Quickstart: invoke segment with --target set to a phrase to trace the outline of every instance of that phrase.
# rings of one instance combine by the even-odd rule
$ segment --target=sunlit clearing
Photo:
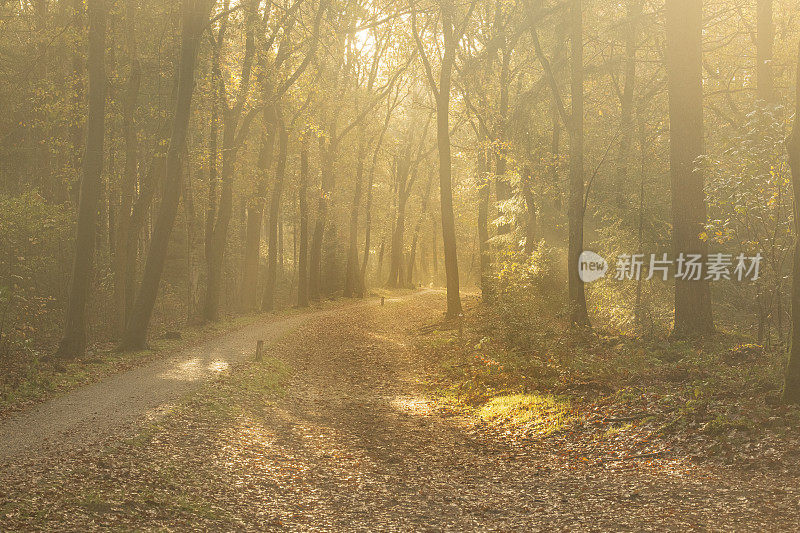
[[[406,412],[418,415],[428,415],[432,411],[430,402],[425,398],[413,396],[396,396],[391,402],[392,407],[399,411]]]
[[[218,360],[211,363],[208,367],[208,369],[214,372],[222,372],[228,369],[230,365],[227,361]]]
[[[572,418],[569,401],[558,397],[533,394],[515,394],[495,397],[485,404],[479,411],[480,418],[489,421],[495,421],[514,426],[526,426],[535,433],[542,435],[546,435],[563,428]]]

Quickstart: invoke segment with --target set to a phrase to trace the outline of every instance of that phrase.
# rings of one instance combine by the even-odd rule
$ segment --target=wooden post
[[[263,356],[263,349],[264,341],[262,340],[258,340],[257,343],[256,355],[255,356],[256,361],[261,361]]]
[[[381,298],[381,306],[384,306],[385,302],[385,298],[383,295]]]

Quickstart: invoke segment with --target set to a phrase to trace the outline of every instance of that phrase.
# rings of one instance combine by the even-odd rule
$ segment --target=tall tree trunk
[[[277,117],[274,106],[267,106],[264,113],[264,127],[258,159],[257,169],[258,175],[255,197],[250,200],[246,213],[245,248],[241,295],[240,301],[244,311],[253,311],[259,307],[258,277],[261,253],[261,232],[264,209],[268,192],[269,174],[272,165]]]
[[[74,116],[70,129],[70,134],[73,152],[71,163],[73,174],[69,176],[69,195],[74,204],[77,199],[78,174],[82,163],[81,159],[84,154],[84,125],[83,120],[84,76],[85,64],[78,44],[83,34],[85,26],[85,15],[84,0],[72,0],[72,23],[76,39],[75,47],[72,56],[72,100]]]
[[[372,208],[374,179],[376,170],[378,157],[382,146],[386,131],[387,131],[392,115],[390,106],[388,111],[380,134],[373,152],[368,183],[365,222],[365,236],[364,253],[362,261],[359,284],[359,291],[362,298],[366,293],[366,277],[370,253],[370,247],[372,220]]]
[[[795,242],[793,258],[792,307],[792,334],[791,349],[786,371],[783,395],[785,402],[796,404],[800,403],[800,243],[797,238],[800,233],[800,46],[797,54],[795,117],[792,131],[786,142],[792,176],[793,199],[795,234]]]
[[[308,216],[307,195],[309,167],[308,162],[308,138],[309,132],[305,130],[301,141],[300,164],[299,205],[299,219],[300,227],[298,259],[298,307],[307,307],[309,303],[308,284],[308,265],[307,261],[308,249]]]
[[[570,161],[569,170],[570,184],[569,207],[568,282],[570,321],[574,326],[585,327],[590,325],[587,309],[584,284],[579,275],[579,257],[583,250],[584,228],[584,87],[582,0],[573,0],[571,11],[571,113],[569,130],[570,142]]]
[[[280,206],[288,154],[288,133],[283,120],[279,118],[278,123],[279,153],[270,204],[268,238],[268,258],[267,271],[261,307],[263,311],[271,311],[274,307],[274,298],[277,278],[279,243],[279,226]]]
[[[114,267],[115,333],[121,334],[126,323],[133,302],[128,301],[129,294],[126,290],[128,283],[127,278],[135,273],[127,271],[128,242],[131,223],[131,213],[135,193],[138,170],[138,144],[134,118],[141,79],[141,70],[137,54],[136,25],[135,25],[138,0],[130,0],[125,6],[126,20],[126,41],[129,65],[130,68],[123,107],[123,135],[125,147],[125,164],[121,187],[120,202],[117,218],[118,222],[114,259]]]
[[[333,185],[334,171],[332,167],[336,158],[336,146],[329,142],[325,146],[325,140],[320,140],[322,170],[321,175],[321,188],[318,200],[317,215],[309,257],[309,297],[318,302],[321,298],[321,286],[322,246],[328,210],[328,204]]]
[[[527,219],[525,241],[523,252],[527,260],[533,252],[536,243],[537,223],[537,209],[533,189],[533,178],[531,169],[527,166],[522,170],[521,187],[526,205]]]
[[[499,116],[500,123],[496,151],[496,198],[499,204],[506,202],[512,197],[512,187],[508,180],[507,171],[506,125],[509,103],[509,91],[510,61],[511,55],[509,50],[504,45],[503,52],[503,60],[501,64],[500,83]],[[507,235],[511,230],[511,223],[504,222],[497,227],[497,235]],[[501,207],[501,215],[505,216],[505,212]]]
[[[393,226],[390,257],[390,268],[387,286],[391,288],[398,288],[404,285],[404,278],[401,273],[403,258],[405,219],[407,202],[414,179],[410,177],[411,169],[410,149],[407,154],[402,156],[398,161],[397,166],[397,194],[398,198],[396,220]]]
[[[482,300],[488,303],[491,299],[491,276],[490,272],[491,268],[491,259],[489,245],[488,213],[490,196],[490,181],[488,177],[488,165],[486,149],[482,147],[479,155],[478,164],[478,177],[479,189],[478,212],[478,233],[480,260],[480,279]],[[434,242],[434,254],[435,252],[435,240]]]
[[[673,227],[673,252],[677,258],[681,254],[707,254],[707,244],[699,238],[706,222],[706,209],[703,185],[703,174],[695,164],[703,149],[702,38],[702,2],[695,0],[666,0],[666,56],[669,100],[671,196]],[[678,337],[701,335],[714,331],[709,281],[675,279],[675,314],[673,334]]]
[[[228,230],[233,211],[233,178],[240,142],[239,126],[244,104],[248,96],[255,45],[254,27],[257,19],[256,10],[259,0],[254,0],[246,4],[246,36],[245,51],[240,74],[241,80],[234,105],[229,108],[225,98],[223,102],[223,143],[221,179],[221,189],[218,212],[213,228],[210,251],[207,266],[207,282],[203,318],[209,321],[219,321],[224,272],[224,262],[228,236]],[[220,32],[220,44],[225,35]],[[230,2],[226,2],[225,6],[226,10]]]
[[[628,207],[628,197],[626,187],[628,182],[629,164],[634,127],[633,120],[633,112],[636,82],[636,54],[638,46],[638,25],[642,10],[642,0],[629,0],[627,12],[624,69],[624,79],[620,102],[621,106],[620,125],[620,140],[619,151],[616,164],[614,186],[617,204],[622,210]]]
[[[405,285],[409,287],[413,287],[413,280],[414,266],[416,257],[416,253],[421,227],[427,215],[428,206],[433,178],[433,173],[431,172],[427,181],[422,203],[420,215],[415,227],[409,256],[406,270]]]
[[[437,102],[437,145],[439,156],[439,175],[442,231],[447,285],[447,317],[456,317],[462,314],[459,285],[458,263],[452,188],[452,168],[449,123],[449,115],[452,69],[454,64],[457,42],[452,17],[449,8],[442,8],[442,15],[445,41]]]
[[[357,295],[360,291],[358,256],[358,222],[362,192],[362,185],[365,153],[366,145],[363,136],[359,141],[353,202],[351,208],[349,230],[349,239],[343,296],[349,298]]]
[[[150,247],[139,292],[122,340],[121,347],[127,349],[141,349],[145,347],[147,332],[159,287],[171,233],[174,226],[180,195],[182,176],[182,158],[185,153],[194,84],[194,79],[199,41],[215,0],[184,0],[183,6],[181,47],[178,68],[178,87],[173,118],[173,127],[166,158],[164,183],[161,204],[150,242]]]
[[[768,103],[775,103],[776,97],[772,68],[775,27],[773,21],[773,0],[757,0],[756,58],[757,98]]]
[[[105,102],[105,53],[107,14],[106,0],[88,0],[89,36],[88,54],[87,58],[89,78],[87,130],[79,202],[75,254],[64,332],[57,350],[57,356],[69,359],[82,356],[85,352],[87,340],[87,305],[92,278],[97,224],[103,165]]]

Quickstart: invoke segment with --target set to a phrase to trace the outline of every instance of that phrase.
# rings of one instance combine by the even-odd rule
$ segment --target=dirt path
[[[304,324],[342,311],[340,307],[297,314],[287,317],[273,316],[248,327],[182,351],[173,356],[118,374],[94,384],[79,389],[37,406],[0,423],[0,465],[10,460],[33,460],[42,456],[65,452],[99,442],[110,434],[133,429],[136,421],[155,419],[167,411],[175,400],[254,353],[257,340],[263,340],[268,345]],[[371,300],[354,305],[375,306],[378,302]]]
[[[7,500],[47,503],[44,517],[6,515],[8,529],[70,521],[70,529],[117,527],[124,529],[323,530],[329,531],[490,530],[523,531],[550,530],[800,530],[800,502],[795,486],[757,475],[742,476],[734,472],[643,467],[621,469],[603,466],[581,469],[567,468],[553,461],[552,451],[538,446],[510,446],[437,411],[425,396],[424,365],[411,345],[415,329],[438,318],[444,303],[443,294],[430,291],[399,299],[388,299],[385,306],[369,304],[309,315],[302,328],[289,331],[301,318],[287,320],[284,336],[271,351],[293,369],[285,394],[278,402],[239,414],[222,425],[208,413],[207,404],[170,419],[143,444],[118,446],[104,455],[87,448],[59,466],[35,473],[36,483],[27,486],[21,475],[0,476],[0,484],[7,484]],[[193,351],[204,369],[221,357],[247,350],[264,330],[280,332],[276,324],[257,326]],[[60,497],[61,492],[93,494],[76,501]],[[231,390],[211,388],[208,395],[228,395]],[[135,404],[140,414],[158,403]],[[160,383],[151,377],[145,383]]]

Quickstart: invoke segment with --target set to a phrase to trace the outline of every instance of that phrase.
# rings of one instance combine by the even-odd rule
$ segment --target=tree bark
[[[705,258],[708,246],[699,238],[706,222],[706,211],[702,171],[697,168],[696,161],[703,151],[702,36],[702,3],[698,0],[666,0],[666,56],[669,100],[671,196],[673,227],[673,251],[676,258],[681,254],[700,254]],[[675,314],[673,336],[680,337],[702,335],[714,331],[709,283],[705,280],[687,280],[675,279]]]
[[[194,83],[194,78],[199,41],[215,0],[184,0],[183,6],[181,47],[178,68],[178,87],[173,118],[173,127],[166,159],[165,177],[161,203],[158,216],[154,227],[147,259],[139,292],[122,340],[121,347],[125,349],[141,349],[145,347],[147,332],[159,287],[171,233],[174,226],[180,195],[182,176],[182,159],[186,146]]]
[[[456,317],[462,314],[459,285],[458,263],[452,188],[452,167],[449,122],[449,114],[452,70],[455,60],[457,41],[451,13],[448,7],[443,6],[442,13],[445,47],[441,66],[439,88],[437,102],[437,145],[439,156],[439,170],[441,217],[447,288],[447,317]]]
[[[536,243],[537,225],[537,208],[533,188],[533,177],[530,167],[525,167],[522,172],[521,180],[522,178],[521,187],[526,205],[527,219],[525,241],[523,252],[526,259],[530,257],[533,252]]]
[[[642,10],[642,0],[629,0],[627,12],[623,87],[620,97],[621,110],[620,119],[620,143],[615,172],[615,189],[617,205],[622,209],[627,209],[629,201],[625,188],[628,180],[630,155],[634,128],[633,119],[633,112],[636,83],[636,54],[638,46],[638,25]]]
[[[257,165],[258,177],[255,196],[250,200],[247,210],[247,218],[245,234],[245,248],[241,296],[240,300],[243,311],[253,311],[257,309],[259,302],[258,277],[260,262],[261,229],[266,199],[268,192],[269,172],[272,166],[277,118],[274,106],[268,106],[264,112],[264,130]]]
[[[795,116],[792,130],[786,142],[787,149],[792,176],[793,201],[795,232],[795,242],[793,258],[792,307],[792,339],[790,353],[786,370],[783,394],[783,398],[787,403],[800,404],[800,245],[797,240],[800,233],[800,46],[797,55]]]
[[[775,103],[777,98],[775,90],[772,67],[775,30],[773,19],[773,0],[757,0],[756,58],[757,98],[768,103]]]
[[[325,141],[320,139],[320,147],[322,168],[321,173],[321,186],[317,208],[317,215],[309,257],[309,298],[318,302],[321,298],[321,282],[322,250],[323,239],[327,218],[329,198],[332,190],[334,173],[332,166],[336,158],[335,152],[336,148],[329,140],[326,147]]]
[[[584,223],[584,88],[582,0],[573,0],[571,11],[571,112],[569,131],[570,143],[570,156],[569,173],[570,185],[569,208],[568,281],[570,320],[573,326],[582,327],[590,326],[586,301],[584,284],[579,275],[579,257],[583,250]]]
[[[248,95],[255,49],[254,33],[258,0],[254,0],[247,5],[245,51],[240,74],[241,81],[235,103],[230,109],[224,101],[223,116],[223,149],[221,179],[222,185],[217,216],[214,224],[207,267],[208,273],[203,318],[209,321],[219,321],[222,290],[224,260],[228,237],[228,230],[233,210],[233,178],[240,142],[239,126],[243,108]],[[226,9],[230,3],[226,2]],[[220,35],[221,42],[224,35]]]
[[[298,258],[298,299],[297,303],[298,307],[306,307],[309,305],[308,282],[308,265],[307,261],[308,251],[308,217],[307,194],[309,172],[308,163],[308,138],[309,132],[305,131],[301,141],[300,164],[299,205],[300,228]]]
[[[413,183],[411,164],[410,145],[405,154],[400,157],[397,164],[397,193],[398,199],[396,219],[393,228],[390,255],[390,269],[387,284],[389,288],[403,287],[405,279],[401,273],[403,258],[405,219],[407,202]]]
[[[489,240],[488,214],[490,195],[490,182],[488,178],[488,165],[486,149],[482,147],[479,155],[478,164],[478,177],[479,191],[478,214],[478,233],[480,260],[480,279],[482,299],[485,303],[491,301],[491,260]],[[434,242],[434,252],[435,250],[435,240]]]
[[[349,298],[356,296],[360,291],[360,281],[358,261],[358,222],[362,192],[362,188],[364,161],[366,146],[363,136],[359,143],[357,158],[357,163],[353,201],[351,207],[349,230],[349,239],[343,296]]]
[[[279,153],[270,204],[268,243],[268,258],[267,271],[261,307],[263,311],[271,311],[274,307],[274,299],[277,277],[279,244],[278,246],[280,206],[288,154],[288,133],[282,119],[278,118]]]
[[[87,306],[92,278],[99,204],[102,182],[104,139],[105,99],[105,52],[107,17],[106,0],[88,0],[89,36],[88,54],[87,58],[89,77],[87,130],[80,191],[74,261],[63,336],[57,350],[57,356],[70,359],[84,355],[87,341]]]
[[[415,227],[406,270],[405,285],[409,287],[413,287],[413,277],[417,246],[422,225],[426,217],[431,190],[433,174],[431,171],[427,182],[424,194],[419,218]]]
[[[133,302],[129,301],[130,293],[125,289],[128,285],[127,277],[134,275],[128,271],[128,244],[132,210],[138,171],[138,144],[134,118],[141,80],[141,70],[137,54],[136,27],[135,23],[138,6],[138,0],[130,0],[126,5],[126,42],[130,69],[123,106],[123,135],[125,147],[125,159],[124,172],[121,185],[120,203],[117,215],[118,225],[115,233],[116,238],[114,258],[114,282],[115,316],[114,330],[118,335],[123,332]]]

